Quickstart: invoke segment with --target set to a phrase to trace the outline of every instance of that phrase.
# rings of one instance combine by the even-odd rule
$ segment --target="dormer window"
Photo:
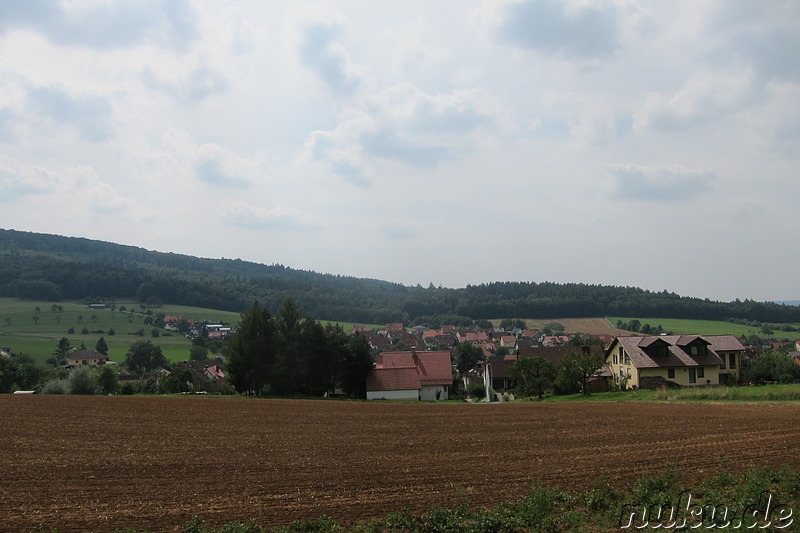
[[[692,356],[700,356],[707,355],[707,346],[704,344],[694,344],[690,346],[690,352]]]

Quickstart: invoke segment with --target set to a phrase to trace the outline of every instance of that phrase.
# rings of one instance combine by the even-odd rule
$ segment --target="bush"
[[[43,384],[39,391],[40,394],[66,394],[68,389],[67,380],[59,379],[53,379],[48,381]]]
[[[95,386],[94,371],[92,367],[88,366],[78,366],[71,371],[67,379],[68,390],[70,394],[83,395],[91,395],[95,393]]]
[[[470,383],[467,388],[467,396],[474,397],[484,397],[486,393],[485,385],[482,383]]]

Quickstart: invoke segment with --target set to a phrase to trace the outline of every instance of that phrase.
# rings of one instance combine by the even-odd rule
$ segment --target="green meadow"
[[[148,340],[161,347],[167,359],[174,362],[189,360],[190,340],[177,332],[160,329],[158,338],[151,335],[155,326],[144,324],[145,315],[136,301],[116,301],[116,311],[90,309],[87,305],[74,302],[57,302],[63,311],[52,310],[54,302],[0,298],[0,347],[9,348],[16,353],[23,353],[42,364],[53,353],[61,337],[67,337],[75,349],[83,346],[93,350],[100,336],[104,338],[109,347],[109,358],[113,361],[122,362],[130,345],[137,341]],[[176,315],[197,320],[206,320],[212,323],[225,323],[233,326],[240,320],[240,313],[185,306],[166,305],[151,310],[153,314]],[[338,323],[348,332],[353,328],[352,323]],[[69,333],[70,328],[74,328],[74,333]],[[144,336],[137,334],[142,329]],[[369,325],[375,329],[381,326]],[[126,311],[118,310],[124,306]]]
[[[661,325],[665,331],[670,331],[676,334],[694,334],[717,335],[733,334],[737,337],[755,335],[765,337],[758,327],[742,325],[724,321],[685,319],[651,318],[629,317],[606,317],[611,325],[616,325],[617,321],[628,322],[635,318],[642,324],[647,323],[654,327]],[[788,339],[795,340],[800,338],[800,332],[787,332],[775,330],[771,337],[779,339]],[[800,324],[793,324],[793,326],[800,328]]]
[[[52,310],[53,302],[0,298],[0,347],[7,347],[18,353],[24,353],[41,364],[53,353],[62,337],[68,338],[75,349],[83,346],[92,350],[101,336],[105,339],[109,347],[109,358],[113,361],[122,362],[130,344],[140,340],[150,340],[161,347],[168,360],[180,361],[189,359],[190,341],[181,334],[160,329],[158,337],[152,337],[153,326],[144,324],[145,315],[141,313],[138,303],[122,301],[116,303],[118,309],[124,305],[127,311],[96,310],[76,302],[58,302],[63,311]],[[175,306],[163,306],[152,313],[178,314],[197,319],[205,319],[215,322],[225,321],[233,323],[240,318],[238,314]],[[136,334],[140,329],[144,332],[143,336]],[[74,329],[74,333],[69,333],[70,328]]]

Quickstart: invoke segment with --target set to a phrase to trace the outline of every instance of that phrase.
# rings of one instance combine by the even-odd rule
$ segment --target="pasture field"
[[[109,347],[109,356],[112,361],[122,362],[129,346],[136,341],[149,339],[161,347],[167,359],[174,361],[188,360],[190,341],[174,331],[165,336],[162,329],[158,338],[151,337],[153,327],[143,324],[144,316],[139,311],[138,304],[133,302],[117,302],[117,306],[125,306],[130,311],[93,310],[82,304],[73,302],[58,302],[64,311],[58,312],[52,310],[53,302],[0,298],[0,346],[11,348],[16,353],[25,353],[41,364],[51,355],[62,337],[69,338],[73,347],[78,348],[83,343],[87,349],[93,349],[99,338],[103,336]],[[168,306],[154,311],[171,314]],[[144,330],[144,336],[134,335],[139,330]],[[85,334],[81,333],[85,327],[89,331]],[[115,335],[107,334],[113,328]],[[69,333],[70,328],[74,329],[75,333]]]
[[[78,348],[82,343],[89,349],[93,349],[100,337],[104,337],[109,347],[109,356],[112,361],[122,362],[130,345],[138,340],[150,340],[161,347],[167,359],[174,362],[189,360],[190,341],[179,333],[160,330],[160,336],[155,338],[150,335],[153,327],[145,324],[138,302],[128,301],[116,301],[117,308],[124,305],[127,311],[95,310],[89,309],[86,305],[74,302],[58,302],[63,310],[58,312],[52,310],[53,302],[0,297],[0,347],[10,347],[14,352],[27,354],[41,364],[54,352],[61,337],[69,338],[73,347]],[[152,310],[154,314],[177,315],[198,320],[235,325],[240,319],[240,313],[186,306],[166,305]],[[352,323],[338,323],[348,332],[353,328]],[[143,329],[144,336],[133,334]],[[115,330],[114,336],[106,333],[111,329]],[[85,327],[89,331],[85,334],[81,333]],[[74,328],[75,333],[68,333],[70,328]],[[382,326],[373,325],[369,327],[378,328]]]
[[[655,328],[660,323],[665,331],[671,331],[677,334],[691,334],[720,335],[731,334],[737,337],[755,335],[762,337],[767,336],[760,332],[760,328],[732,323],[733,322],[688,319],[645,318],[607,317],[609,324],[616,324],[618,320],[627,322],[635,318],[643,324],[648,323]],[[785,332],[777,330],[770,336],[780,339],[787,338],[793,340],[800,338],[800,332]],[[800,324],[794,324],[795,327],[800,327]],[[624,332],[629,336],[632,332]]]
[[[477,508],[520,497],[540,483],[564,489],[586,490],[601,478],[618,488],[628,488],[644,475],[656,476],[671,468],[688,484],[725,469],[740,473],[751,467],[800,467],[800,457],[792,450],[800,438],[800,404],[648,403],[587,402],[564,404],[528,402],[483,405],[189,397],[5,396],[0,396],[4,430],[0,434],[0,496],[0,530],[19,532],[57,528],[60,532],[130,530],[175,531],[198,515],[209,527],[254,518],[262,525],[277,525],[327,515],[344,525],[406,508],[416,513],[465,502]]]

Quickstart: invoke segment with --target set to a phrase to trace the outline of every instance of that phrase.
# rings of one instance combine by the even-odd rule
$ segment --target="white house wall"
[[[420,392],[420,400],[425,401],[448,400],[448,391],[446,386],[438,385],[433,386],[423,386]],[[437,392],[440,395],[437,399]]]
[[[385,399],[389,400],[396,399],[419,399],[420,391],[415,389],[413,390],[404,390],[382,391],[367,391],[367,400],[380,399]]]

